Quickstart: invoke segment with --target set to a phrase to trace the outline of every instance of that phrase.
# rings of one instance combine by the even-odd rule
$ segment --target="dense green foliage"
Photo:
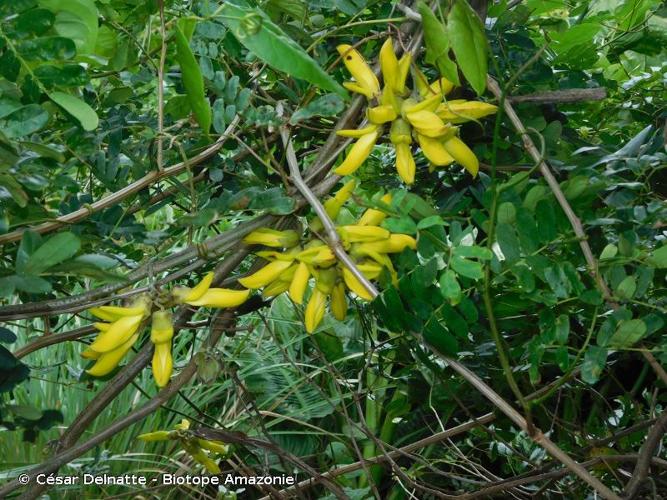
[[[258,296],[242,307],[231,327],[209,309],[186,313],[173,341],[175,373],[195,365],[197,374],[157,410],[75,457],[60,473],[202,472],[173,441],[143,443],[134,439],[141,433],[171,427],[186,416],[197,426],[237,431],[270,444],[236,443],[232,457],[219,463],[223,473],[290,474],[317,482],[302,493],[311,498],[409,498],[473,493],[519,475],[531,476],[564,466],[448,365],[447,357],[465,365],[604,485],[622,494],[650,428],[667,403],[663,365],[667,365],[666,225],[667,9],[657,0],[534,0],[493,2],[456,0],[409,6],[361,0],[172,1],[110,0],[0,0],[0,458],[0,479],[9,480],[58,454],[54,443],[123,368],[97,380],[84,373],[89,363],[79,355],[92,340],[88,329],[62,343],[57,337],[91,324],[88,307],[178,284],[191,286],[226,259],[240,260],[221,274],[229,286],[256,261],[239,241],[248,225],[297,228],[314,215],[292,186],[278,127],[288,125],[304,177],[321,199],[333,186],[324,177],[345,155],[326,143],[341,116],[352,106],[350,129],[361,125],[363,109],[340,84],[350,78],[335,49],[339,43],[352,44],[373,64],[386,36],[404,49],[421,36],[413,61],[432,81],[441,75],[460,83],[448,98],[511,103],[565,197],[559,200],[506,112],[462,125],[459,133],[480,159],[480,174],[474,179],[457,164],[432,171],[418,154],[416,184],[407,188],[395,174],[395,152],[388,141],[377,144],[364,166],[354,174],[360,184],[339,217],[348,224],[391,192],[384,228],[416,237],[418,245],[393,259],[399,278],[395,285],[385,272],[377,282],[381,295],[371,303],[352,298],[345,322],[328,315],[312,336],[303,330],[304,309],[284,295],[262,302]],[[159,394],[146,367],[81,432],[81,444]],[[496,412],[487,423],[376,465],[367,465],[337,478],[338,492],[314,473],[385,453],[489,413]],[[539,490],[546,498],[585,498],[593,488],[565,468],[561,475],[495,491],[523,498]],[[651,499],[667,493],[664,459],[632,493]],[[91,497],[127,493],[127,487],[84,487]],[[487,70],[504,92],[500,100],[486,89]],[[53,499],[83,494],[78,487],[52,489]],[[586,235],[580,238],[563,208],[571,207]],[[260,498],[268,490],[247,488],[238,498]],[[206,340],[224,326],[227,334],[213,346]],[[173,488],[156,491],[161,496],[193,494]],[[145,333],[135,350],[151,345]],[[158,91],[159,75],[164,76],[163,97]]]

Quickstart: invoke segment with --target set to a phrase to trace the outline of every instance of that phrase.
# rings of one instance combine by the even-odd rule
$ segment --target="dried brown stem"
[[[624,497],[630,499],[635,497],[639,492],[645,480],[647,479],[651,462],[662,441],[663,436],[667,433],[667,412],[662,412],[649,432],[645,441],[639,453],[639,457],[632,475],[632,477],[623,490]]]

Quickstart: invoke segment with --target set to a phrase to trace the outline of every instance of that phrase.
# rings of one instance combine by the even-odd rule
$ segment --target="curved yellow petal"
[[[285,270],[291,266],[292,261],[277,260],[268,264],[253,274],[243,278],[238,279],[239,283],[245,287],[251,289],[256,289],[261,288],[274,280]]]
[[[380,125],[394,120],[398,116],[393,106],[389,105],[379,105],[381,106],[371,107],[367,108],[367,116],[369,121],[373,124]]]
[[[164,387],[169,382],[173,369],[172,347],[170,342],[155,344],[155,348],[152,360],[152,367],[153,377],[158,387]]]
[[[386,217],[387,215],[386,213],[380,210],[370,208],[366,210],[362,215],[356,225],[364,225],[379,226]],[[386,204],[391,203],[392,197],[391,193],[387,193],[379,200]]]
[[[119,319],[112,324],[107,331],[101,332],[90,346],[90,349],[101,353],[105,353],[113,350],[126,343],[135,333],[138,329],[142,321],[143,316],[127,316]]]
[[[307,333],[313,333],[322,320],[324,315],[326,303],[326,295],[317,288],[314,288],[305,311],[305,325]]]
[[[138,338],[138,334],[130,335],[130,338],[116,348],[107,352],[100,354],[95,364],[89,369],[85,371],[92,376],[101,377],[106,375],[115,369],[115,368],[134,344]]]
[[[341,321],[345,319],[347,311],[347,299],[345,293],[345,288],[343,283],[340,282],[335,285],[331,294],[331,304],[330,308],[333,315],[337,320]]]
[[[342,272],[344,281],[347,287],[354,293],[361,298],[368,301],[374,300],[372,296],[366,289],[362,284],[352,273],[347,267],[343,267]]]
[[[306,263],[300,262],[297,267],[289,287],[289,293],[291,300],[298,304],[302,304],[305,291],[307,287],[310,276],[310,272]]]
[[[288,248],[297,245],[299,242],[300,235],[294,230],[276,230],[269,228],[260,228],[250,233],[243,238],[243,242],[250,245],[254,245],[254,244],[277,248]]]
[[[368,98],[369,100],[373,98],[373,94],[371,90],[364,87],[360,85],[355,82],[343,82],[343,87],[352,92],[361,94]]]
[[[350,45],[346,44],[337,45],[337,50],[342,57],[344,64],[359,86],[364,89],[370,92],[371,96],[379,95],[380,91],[380,87],[378,79],[361,54]]]
[[[343,239],[351,243],[375,241],[388,238],[391,235],[389,231],[381,227],[368,225],[347,225],[343,226],[339,226],[337,230],[341,237]]]
[[[365,135],[367,135],[377,130],[377,125],[372,124],[368,126],[360,129],[343,129],[336,131],[337,135],[342,137],[359,138]]]
[[[405,183],[409,185],[414,183],[414,181],[416,170],[416,165],[409,145],[402,143],[395,145],[396,153],[396,163],[397,171],[400,177]]]
[[[191,289],[187,296],[185,298],[185,302],[189,301],[196,300],[202,296],[209,288],[214,278],[214,273],[209,271],[205,276],[195,287]]]
[[[250,294],[250,290],[237,290],[221,288],[211,288],[201,297],[195,301],[187,302],[191,305],[194,306],[214,308],[231,308],[236,307],[244,303],[248,298]]]
[[[476,101],[457,100],[453,101],[448,101],[440,104],[436,110],[436,114],[446,122],[457,124],[479,119],[497,112],[497,106],[488,103]]]
[[[392,39],[388,37],[383,44],[380,50],[379,56],[381,71],[382,72],[384,85],[392,88],[396,90],[398,84],[399,74],[399,63],[394,51]]]
[[[418,141],[423,153],[430,162],[437,166],[443,166],[448,165],[454,162],[454,159],[445,148],[440,140],[431,138],[418,134]]]
[[[479,168],[479,162],[477,158],[470,148],[459,138],[455,136],[443,142],[444,147],[450,155],[474,177],[477,175]]]
[[[342,164],[334,170],[335,173],[341,175],[350,175],[358,169],[368,157],[371,153],[379,135],[377,130],[363,136],[356,141],[350,150]]]

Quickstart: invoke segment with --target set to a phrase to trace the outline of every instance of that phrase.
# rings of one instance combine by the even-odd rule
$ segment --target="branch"
[[[623,490],[624,497],[630,499],[635,497],[639,491],[642,485],[647,478],[652,459],[661,443],[664,435],[667,431],[667,412],[663,411],[658,417],[656,422],[649,432],[646,439],[639,452],[639,458],[635,466],[632,477]]]
[[[486,498],[495,495],[511,488],[525,484],[529,484],[547,480],[559,479],[568,476],[571,472],[566,468],[562,468],[558,470],[545,472],[533,472],[512,478],[503,480],[473,492],[460,495],[454,498],[462,500],[470,500],[481,497]],[[587,469],[602,463],[627,462],[637,461],[640,458],[636,455],[607,455],[596,457],[580,464]],[[659,467],[667,468],[667,462],[653,457],[652,464]]]
[[[288,452],[271,442],[253,437],[249,436],[242,432],[200,427],[194,430],[194,434],[204,439],[208,440],[221,441],[227,443],[258,447],[270,451],[297,466],[313,476],[313,481],[326,483],[338,498],[348,498],[338,484],[333,481],[325,474],[321,474],[293,454]]]
[[[343,263],[370,294],[374,297],[379,294],[377,290],[374,286],[361,272],[344,249],[334,224],[319,200],[304,181],[301,175],[298,162],[288,130],[287,126],[281,126],[281,135],[282,141],[286,149],[286,158],[289,166],[292,182],[314,210],[322,223],[326,232],[327,242],[339,261]]]
[[[58,334],[44,335],[32,342],[22,347],[13,353],[16,358],[20,359],[33,352],[46,347],[67,341],[76,340],[87,335],[97,332],[97,330],[92,326],[85,326],[80,328],[63,333]]]
[[[322,477],[331,478],[346,474],[360,469],[365,465],[379,463],[393,459],[402,457],[417,450],[433,444],[466,432],[480,425],[487,424],[495,419],[494,413],[488,413],[478,418],[467,422],[417,441],[387,453],[385,453],[349,464],[335,468],[323,474]],[[317,481],[312,478],[300,482],[297,484],[281,491],[281,496],[289,495],[297,491],[314,485]],[[268,500],[267,496],[260,500]]]
[[[525,149],[538,165],[540,172],[546,181],[566,216],[577,238],[590,274],[601,292],[605,300],[615,308],[619,307],[613,299],[611,292],[599,271],[598,263],[593,254],[581,221],[575,213],[566,198],[550,168],[533,142],[509,100],[503,99],[503,92],[496,81],[491,77],[487,75],[487,87],[499,101],[503,102],[505,112],[521,137]],[[642,354],[652,366],[663,383],[667,385],[667,373],[647,349],[641,349]]]
[[[571,89],[551,91],[539,92],[531,94],[506,97],[512,103],[535,103],[540,104],[563,103],[569,103],[585,101],[596,101],[605,99],[607,96],[607,92],[605,88],[582,88],[580,89]]]
[[[59,229],[67,225],[75,223],[84,219],[95,213],[112,206],[126,198],[165,178],[177,175],[188,168],[206,161],[220,150],[240,120],[237,115],[221,136],[208,148],[187,161],[181,162],[162,170],[155,170],[121,189],[93,203],[68,214],[59,217],[52,221],[29,228],[18,229],[0,236],[0,245],[20,240],[27,229],[43,234]]]
[[[437,354],[443,359],[447,361],[448,365],[452,368],[513,421],[518,426],[527,433],[532,440],[561,462],[573,473],[596,490],[604,498],[614,500],[620,500],[620,497],[594,477],[583,467],[562,450],[554,443],[538,428],[533,425],[533,434],[529,433],[528,424],[523,416],[518,413],[515,409],[475,374],[463,365],[433,350]]]

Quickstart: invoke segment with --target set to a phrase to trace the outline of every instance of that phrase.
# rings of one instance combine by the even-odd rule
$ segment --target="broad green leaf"
[[[455,306],[460,300],[462,294],[460,284],[459,284],[454,271],[447,269],[441,276],[439,282],[441,292],[444,298],[450,301]]]
[[[234,2],[224,2],[220,19],[234,34],[238,41],[259,58],[274,68],[294,77],[303,79],[326,90],[332,91],[346,98],[348,93],[308,55],[303,48],[294,41],[260,9],[251,7],[241,1]]]
[[[7,405],[5,408],[11,413],[17,417],[25,419],[34,421],[39,420],[42,416],[42,411],[35,408],[31,406],[25,405]]]
[[[457,339],[445,328],[436,320],[434,318],[425,325],[423,333],[423,337],[426,342],[437,349],[441,353],[454,356],[458,354],[459,348]]]
[[[73,40],[76,45],[78,54],[93,54],[95,49],[98,35],[99,26],[98,17],[98,10],[94,0],[40,0],[40,5],[52,11],[56,16],[54,28],[57,33],[62,36]]]
[[[513,224],[516,219],[516,210],[514,204],[510,202],[503,202],[498,206],[497,215],[498,223]]]
[[[302,108],[297,109],[290,119],[290,124],[295,124],[301,121],[309,119],[316,116],[327,117],[335,116],[341,112],[344,108],[344,103],[340,96],[336,94],[326,94],[310,102],[309,104]]]
[[[513,262],[519,259],[521,255],[519,241],[513,226],[505,223],[498,223],[496,230],[496,238],[502,252],[508,262]]]
[[[393,233],[412,234],[416,234],[417,230],[417,226],[413,219],[406,215],[406,216],[386,218],[383,222],[381,226]]]
[[[610,259],[616,256],[618,252],[618,248],[616,245],[612,244],[607,244],[602,251],[600,255],[600,260],[603,260]]]
[[[60,67],[46,64],[35,69],[34,74],[47,88],[56,85],[63,87],[82,86],[88,83],[89,79],[85,69],[81,65],[75,64],[67,64]]]
[[[15,111],[22,107],[22,105],[20,101],[16,99],[5,96],[0,96],[0,118],[4,118],[4,117],[9,115]]]
[[[53,61],[71,59],[76,53],[76,48],[75,44],[71,39],[63,37],[44,37],[23,41],[18,46],[18,51],[21,57],[28,60]]]
[[[606,348],[592,345],[588,347],[584,356],[584,360],[582,364],[581,373],[583,381],[591,385],[596,383],[599,379],[605,366],[607,358],[608,352]]]
[[[649,257],[648,262],[653,266],[657,268],[662,269],[667,268],[667,245],[663,245],[663,246],[655,250],[651,256]]]
[[[81,99],[73,95],[57,91],[49,93],[49,98],[78,120],[83,129],[89,131],[95,130],[99,124],[99,120],[95,110]]]
[[[37,232],[27,229],[29,230],[24,231],[17,251],[15,262],[15,270],[17,274],[24,274],[27,263],[30,257],[41,245],[43,241],[42,236]]]
[[[439,20],[425,3],[420,2],[418,6],[418,10],[422,17],[422,23],[426,48],[426,55],[425,60],[428,64],[432,64],[437,68],[441,75],[456,85],[460,85],[458,73],[458,68],[455,62],[451,59],[449,54],[450,48],[449,36],[447,32],[447,27]]]
[[[490,260],[494,257],[492,251],[485,247],[476,246],[475,244],[471,246],[458,246],[454,248],[454,254],[461,257],[472,258],[477,258],[483,260]]]
[[[80,247],[80,243],[79,238],[72,233],[68,232],[64,232],[55,235],[46,240],[27,260],[24,271],[26,274],[37,275],[45,271],[51,267],[64,261],[75,255],[78,251]]]
[[[37,8],[26,11],[19,15],[15,22],[15,27],[17,31],[23,34],[29,34],[42,35],[51,28],[55,21],[55,16],[49,10]]]
[[[437,215],[433,215],[424,218],[419,221],[417,225],[418,230],[423,230],[433,226],[446,226],[447,224],[442,218],[441,216]]]
[[[448,16],[447,24],[450,42],[458,64],[467,80],[478,95],[482,94],[486,87],[488,43],[484,31],[484,26],[475,12],[471,9],[466,0],[456,0]]]
[[[458,274],[462,276],[476,280],[483,278],[483,272],[481,264],[475,261],[473,261],[457,256],[453,256],[450,262],[452,269]]]
[[[609,341],[609,345],[622,348],[626,347],[630,347],[643,338],[647,331],[647,326],[641,319],[633,319],[631,320],[625,320],[620,322],[616,331]]]
[[[23,137],[33,133],[41,129],[49,121],[49,115],[46,110],[37,104],[30,104],[21,107],[12,112],[0,120],[0,129],[8,139]]]
[[[193,112],[197,121],[204,132],[208,133],[210,129],[212,118],[212,113],[211,108],[205,93],[204,82],[200,67],[191,49],[187,39],[179,27],[176,25],[174,35],[176,46],[177,58],[181,71],[181,77]]]
[[[555,342],[562,345],[566,344],[570,333],[570,326],[569,315],[563,314],[556,319],[554,331],[555,335]]]
[[[27,293],[34,294],[41,294],[51,292],[51,284],[46,280],[38,276],[20,275],[12,275],[0,279],[0,296],[9,297],[17,290]]]
[[[623,279],[616,289],[616,293],[620,298],[625,299],[631,299],[635,294],[637,287],[636,279],[632,276],[628,276],[624,279]]]
[[[4,188],[8,192],[19,207],[26,207],[29,199],[28,195],[20,184],[16,180],[12,175],[6,174],[2,173],[4,174],[0,174],[0,187]]]

